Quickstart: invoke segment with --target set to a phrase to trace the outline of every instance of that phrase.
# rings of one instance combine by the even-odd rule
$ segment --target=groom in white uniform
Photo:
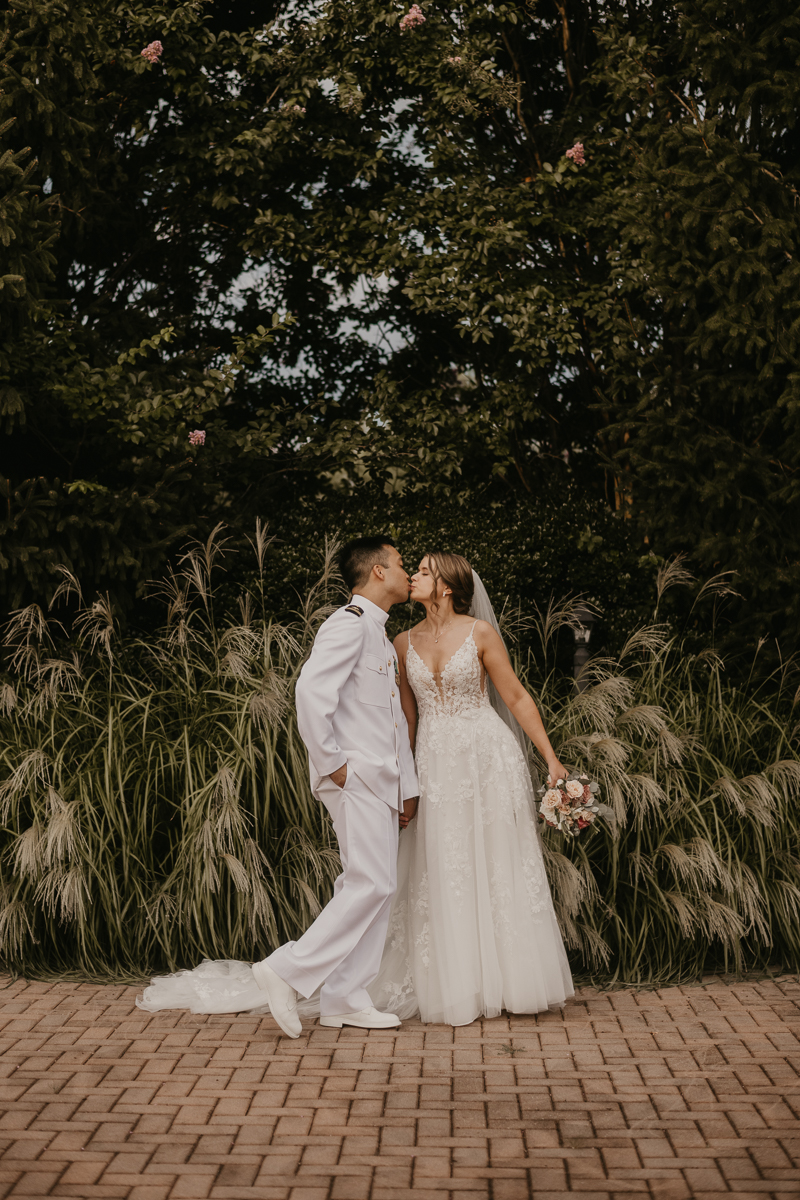
[[[335,882],[333,898],[298,941],[288,942],[253,968],[254,978],[267,995],[272,1014],[287,1036],[298,1037],[302,1030],[296,996],[310,997],[320,985],[320,1024],[333,1027],[387,1028],[401,1024],[395,1015],[376,1011],[366,990],[379,970],[395,890],[399,824],[405,801],[416,798],[419,790],[406,720],[401,707],[396,654],[384,630],[390,606],[408,599],[409,581],[400,555],[389,536],[359,538],[346,544],[339,555],[340,572],[353,594],[350,603],[338,609],[320,627],[310,657],[302,669],[296,688],[298,727],[309,753],[312,792],[330,811],[344,869]]]

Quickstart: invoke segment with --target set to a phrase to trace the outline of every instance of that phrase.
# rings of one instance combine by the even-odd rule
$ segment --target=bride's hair
[[[428,568],[433,581],[432,595],[436,595],[439,579],[451,590],[454,613],[462,615],[469,613],[474,593],[474,585],[472,569],[467,560],[459,555],[440,550],[427,551]],[[438,609],[438,604],[435,600],[432,607]]]

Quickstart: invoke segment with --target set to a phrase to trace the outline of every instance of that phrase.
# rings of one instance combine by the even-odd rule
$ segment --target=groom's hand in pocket
[[[344,788],[347,778],[348,769],[347,768],[347,764],[344,765],[331,774],[329,777],[340,789]]]
[[[410,799],[406,799],[403,803],[403,810],[399,816],[400,829],[406,828],[411,820],[415,817],[418,805],[418,796]]]

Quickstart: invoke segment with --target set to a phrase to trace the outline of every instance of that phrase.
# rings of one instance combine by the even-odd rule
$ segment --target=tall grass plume
[[[339,864],[327,817],[309,792],[307,758],[294,720],[293,685],[321,621],[343,597],[332,544],[326,544],[323,572],[290,624],[276,624],[264,609],[264,573],[270,539],[260,523],[254,536],[255,584],[241,594],[235,616],[217,614],[215,577],[226,543],[218,527],[204,544],[191,545],[161,588],[164,626],[148,637],[121,637],[107,597],[84,601],[78,581],[64,571],[50,610],[33,605],[12,615],[5,632],[5,671],[0,684],[0,961],[11,970],[128,978],[196,964],[204,957],[255,960],[305,928],[329,897]],[[556,640],[579,622],[575,604],[563,600],[528,623],[539,643],[520,666],[563,761],[596,777],[616,820],[568,845],[551,829],[542,833],[558,916],[576,970],[629,983],[654,983],[693,977],[709,969],[744,970],[778,962],[796,969],[800,963],[800,772],[795,703],[788,666],[770,680],[742,689],[726,683],[724,665],[712,651],[694,655],[660,623],[632,631],[619,656],[590,660],[580,694],[556,664]],[[658,592],[693,582],[680,563],[659,577]],[[72,605],[69,637],[57,619],[62,602]]]

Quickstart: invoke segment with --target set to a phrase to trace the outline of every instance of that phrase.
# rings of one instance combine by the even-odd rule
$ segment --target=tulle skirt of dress
[[[213,1013],[218,1014],[242,1012],[269,1013],[269,1007],[262,990],[258,987],[249,964],[232,960],[204,960],[198,967],[168,975],[155,977],[141,996],[136,998],[136,1006],[150,1012],[173,1009],[185,1009],[195,1013]]]
[[[562,1006],[575,991],[547,880],[529,771],[518,742],[496,712],[487,706],[460,716],[437,716],[427,729],[420,726],[417,755],[421,795],[418,818],[400,836],[398,883],[381,970],[370,990],[378,1005],[400,1012],[414,1005],[424,1022],[464,1025],[480,1016],[495,1017],[502,1011],[532,1013]]]
[[[270,1009],[264,993],[255,981],[250,964],[234,960],[207,960],[195,968],[153,978],[151,983],[134,1002],[140,1009],[151,1012],[178,1009],[207,1014],[230,1014],[242,1012],[269,1014]],[[317,992],[312,998],[298,1002],[298,1010],[301,1018],[312,1019],[320,1015],[319,996]]]

